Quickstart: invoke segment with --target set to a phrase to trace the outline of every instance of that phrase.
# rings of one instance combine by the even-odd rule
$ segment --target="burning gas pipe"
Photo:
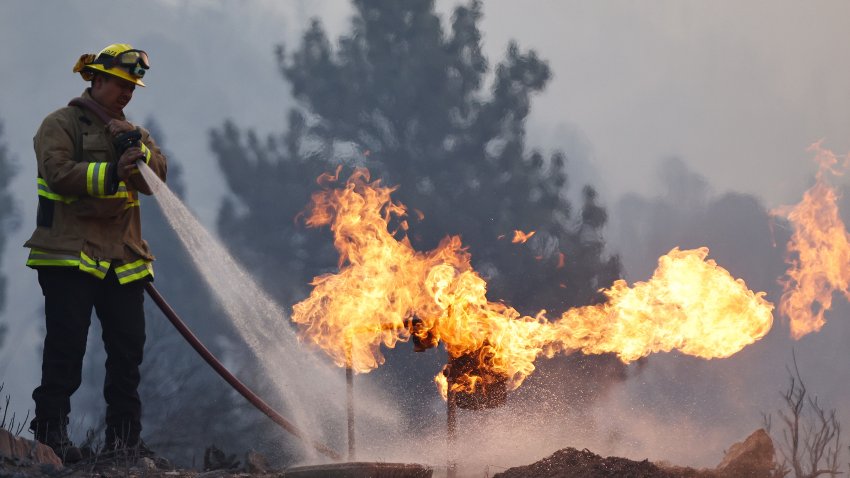
[[[614,353],[625,363],[653,353],[675,350],[707,359],[731,356],[764,336],[771,329],[773,305],[764,299],[764,292],[755,292],[707,257],[709,249],[680,250],[676,248],[659,259],[658,267],[650,280],[629,285],[620,279],[602,293],[608,298],[604,303],[570,309],[550,320],[545,310],[527,317],[506,304],[486,299],[487,283],[472,267],[471,256],[457,235],[445,238],[433,251],[416,251],[407,237],[406,207],[390,198],[395,189],[371,180],[366,169],[356,169],[342,185],[337,173],[321,175],[318,181],[323,190],[314,193],[305,222],[308,227],[329,226],[339,253],[338,271],[313,278],[311,295],[293,306],[292,320],[300,326],[302,340],[320,348],[339,366],[358,373],[369,372],[385,362],[381,347],[393,348],[397,343],[412,341],[416,350],[444,344],[450,360],[434,379],[447,403],[449,475],[453,473],[457,408],[468,409],[493,408],[505,402],[507,393],[516,388],[533,372],[536,358],[580,351],[587,354]],[[523,242],[533,234],[516,232],[515,242]]]
[[[486,299],[487,283],[471,266],[471,255],[457,236],[446,237],[433,251],[415,251],[406,236],[406,207],[390,198],[395,189],[370,180],[368,171],[359,168],[338,188],[339,175],[323,175],[318,181],[324,188],[313,195],[306,221],[308,227],[330,226],[339,255],[339,271],[313,278],[311,295],[293,306],[292,320],[300,326],[302,340],[322,349],[339,367],[352,367],[356,373],[370,372],[385,361],[381,348],[412,340],[423,348],[444,344],[451,361],[434,379],[445,399],[450,391],[473,394],[485,388],[495,402],[503,401],[504,391],[516,389],[534,369],[537,357],[581,351],[586,354],[614,353],[626,364],[652,353],[675,350],[705,359],[728,357],[762,338],[771,329],[773,305],[766,301],[763,292],[754,292],[708,257],[708,249],[674,250],[659,258],[658,267],[650,279],[630,285],[620,279],[603,292],[606,302],[567,310],[558,317],[549,317],[545,310],[528,317],[506,304]],[[471,408],[486,408],[489,402],[477,403],[472,399]],[[421,321],[415,327],[407,322],[411,317]]]
[[[200,341],[179,317],[153,285],[152,282],[147,282],[145,286],[147,292],[170,322],[203,359],[230,385],[260,411],[285,430],[311,446],[319,452],[328,457],[338,461],[342,458],[340,454],[326,445],[311,439],[301,430],[286,419],[258,396],[249,388],[230,372],[221,363]]]

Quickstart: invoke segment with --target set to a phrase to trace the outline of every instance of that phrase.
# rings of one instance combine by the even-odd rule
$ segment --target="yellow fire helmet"
[[[134,49],[130,44],[112,44],[103,49],[97,55],[89,54],[81,55],[73,69],[73,73],[80,73],[84,81],[91,81],[96,70],[126,80],[143,87],[145,86],[141,79],[150,67],[149,57],[145,51]]]

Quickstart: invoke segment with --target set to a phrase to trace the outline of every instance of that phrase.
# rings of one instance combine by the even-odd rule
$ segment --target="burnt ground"
[[[512,468],[504,472],[496,474],[494,478],[627,478],[719,478],[713,471],[702,471],[689,468],[663,468],[647,460],[636,461],[618,457],[602,457],[587,450],[578,450],[574,448],[565,448],[533,464]]]
[[[647,460],[637,461],[619,457],[602,457],[586,449],[580,451],[574,448],[567,448],[560,450],[545,458],[529,465],[515,467],[493,476],[500,478],[779,478],[787,475],[787,471],[775,463],[772,443],[765,440],[766,434],[759,430],[742,443],[735,443],[719,467],[712,469],[698,469],[653,463]]]
[[[141,458],[125,455],[106,455],[94,452],[87,448],[82,448],[84,459],[80,462],[63,466],[59,457],[47,446],[32,440],[17,436],[7,430],[0,428],[0,478],[72,478],[93,477],[104,478],[133,477],[156,478],[224,478],[237,477],[250,478],[278,477],[282,475],[281,471],[269,469],[263,456],[254,452],[246,452],[244,462],[238,461],[213,446],[206,449],[204,460],[204,471],[189,469],[175,469],[169,461],[155,456]]]
[[[732,445],[720,465],[713,469],[696,469],[685,467],[672,467],[646,460],[638,461],[620,457],[603,457],[585,449],[565,448],[532,464],[511,468],[494,476],[501,478],[773,478],[785,475],[775,463],[775,452],[772,441],[764,430],[757,430],[744,441]],[[246,455],[245,466],[231,460],[215,460],[215,453],[208,453],[205,459],[205,469],[216,468],[209,471],[171,469],[168,465],[146,458],[136,461],[92,461],[64,467],[58,464],[58,458],[45,446],[25,439],[15,438],[6,441],[6,453],[0,448],[0,478],[79,478],[86,477],[109,478],[235,478],[284,478],[289,475],[285,470],[268,469],[261,455]],[[347,473],[326,475],[353,478],[399,477],[412,475],[394,473],[387,470],[376,473],[373,468],[369,473]],[[321,473],[308,476],[327,476]],[[208,450],[220,451],[212,447]]]
[[[125,468],[121,467],[67,468],[60,471],[39,470],[31,468],[22,468],[13,469],[0,466],[0,478],[279,478],[283,477],[283,472],[272,472],[260,474],[251,474],[244,472],[219,470],[204,472],[193,470],[175,470],[171,471],[157,470],[151,471],[136,467]]]
[[[247,472],[243,469],[201,471],[189,469],[177,469],[157,468],[147,463],[85,463],[59,467],[48,464],[33,464],[23,465],[0,459],[0,478],[273,478],[279,478],[284,474],[280,471]]]
[[[741,442],[731,445],[720,464],[715,469],[695,469],[687,467],[672,467],[654,463],[647,460],[638,461],[617,457],[601,457],[586,449],[580,451],[574,448],[567,448],[560,450],[545,458],[529,465],[511,468],[494,476],[501,478],[741,478],[776,478],[785,476],[788,471],[776,463],[776,453],[772,440],[764,429],[758,429]]]

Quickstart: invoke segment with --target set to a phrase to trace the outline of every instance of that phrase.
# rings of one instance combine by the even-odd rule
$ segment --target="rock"
[[[148,457],[143,457],[138,460],[137,466],[144,470],[148,470],[149,471],[157,469],[157,465],[155,461]]]
[[[20,466],[39,465],[50,465],[58,469],[62,467],[62,462],[50,447],[36,441],[14,436],[8,430],[0,429],[0,458]]]
[[[235,469],[239,467],[240,462],[236,458],[235,454],[228,455],[222,450],[213,445],[209,446],[211,447],[206,448],[204,456],[204,471],[220,470]]]
[[[721,476],[740,478],[769,478],[773,476],[776,468],[775,461],[775,452],[773,441],[764,429],[758,429],[743,441],[732,445],[716,469]]]
[[[250,449],[246,454],[245,461],[245,467],[247,472],[251,474],[263,474],[268,472],[268,465],[265,456]]]

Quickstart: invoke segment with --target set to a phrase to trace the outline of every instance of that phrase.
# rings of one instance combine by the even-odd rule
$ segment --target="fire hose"
[[[221,377],[254,406],[282,428],[311,446],[320,453],[335,460],[341,460],[341,455],[326,445],[311,439],[301,430],[286,419],[258,396],[235,376],[212,354],[179,317],[154,286],[152,282],[146,282],[145,287],[147,292],[163,313],[177,330],[194,349]]]

